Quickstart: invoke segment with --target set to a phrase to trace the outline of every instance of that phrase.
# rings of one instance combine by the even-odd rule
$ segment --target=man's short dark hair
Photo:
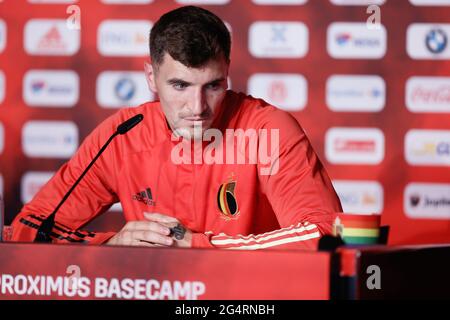
[[[230,55],[231,39],[229,31],[222,20],[217,16],[211,12],[202,8],[193,6],[184,6],[169,12],[160,17],[153,27],[150,34],[150,55],[154,66],[160,65],[163,61],[164,56],[166,52],[175,60],[188,67],[200,67],[212,59],[219,59],[222,55],[228,64],[230,60]]]

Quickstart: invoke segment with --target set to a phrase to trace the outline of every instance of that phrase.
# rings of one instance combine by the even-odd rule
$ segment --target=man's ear
[[[157,93],[157,90],[155,78],[155,72],[153,67],[151,63],[147,62],[144,63],[145,77],[149,88],[153,93]]]

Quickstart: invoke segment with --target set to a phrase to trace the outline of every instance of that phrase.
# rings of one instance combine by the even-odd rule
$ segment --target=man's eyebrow
[[[177,78],[173,78],[168,80],[167,79],[167,83],[171,85],[178,84],[182,84],[187,86],[192,84],[184,80]]]
[[[186,81],[178,78],[170,78],[172,79],[168,79],[167,82],[170,85],[181,84],[187,86],[192,85],[192,83]],[[212,80],[204,85],[209,85],[218,83],[227,80],[223,77]]]
[[[211,81],[205,84],[205,86],[214,85],[216,85],[220,83],[221,82],[225,81],[226,79],[222,77],[223,78],[218,78]]]
[[[219,78],[218,78],[211,81],[207,83],[207,85],[210,84],[212,84],[224,81],[225,80],[227,80],[223,77]]]

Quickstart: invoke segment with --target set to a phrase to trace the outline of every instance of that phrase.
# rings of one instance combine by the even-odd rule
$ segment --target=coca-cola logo
[[[414,88],[411,94],[411,99],[415,102],[438,103],[450,103],[450,85],[444,85],[434,88],[425,87],[421,86],[418,86]]]

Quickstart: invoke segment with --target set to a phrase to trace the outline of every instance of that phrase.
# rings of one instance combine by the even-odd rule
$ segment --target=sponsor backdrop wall
[[[124,106],[133,106],[154,98],[147,88],[142,70],[148,54],[148,31],[161,14],[183,4],[202,5],[223,17],[233,33],[233,48],[230,84],[233,89],[260,97],[292,113],[304,127],[314,147],[327,168],[346,211],[363,214],[373,213],[382,214],[382,223],[390,226],[390,244],[449,242],[450,235],[450,0],[389,0],[385,1],[337,0],[204,0],[88,0],[73,1],[65,0],[2,0],[0,4],[0,189],[5,199],[7,224],[50,177],[75,151],[84,137],[102,120]],[[89,228],[118,229],[123,223],[119,205],[91,224]],[[368,4],[377,4],[380,9],[381,25],[366,25]],[[377,7],[370,7],[369,11],[377,15]]]

